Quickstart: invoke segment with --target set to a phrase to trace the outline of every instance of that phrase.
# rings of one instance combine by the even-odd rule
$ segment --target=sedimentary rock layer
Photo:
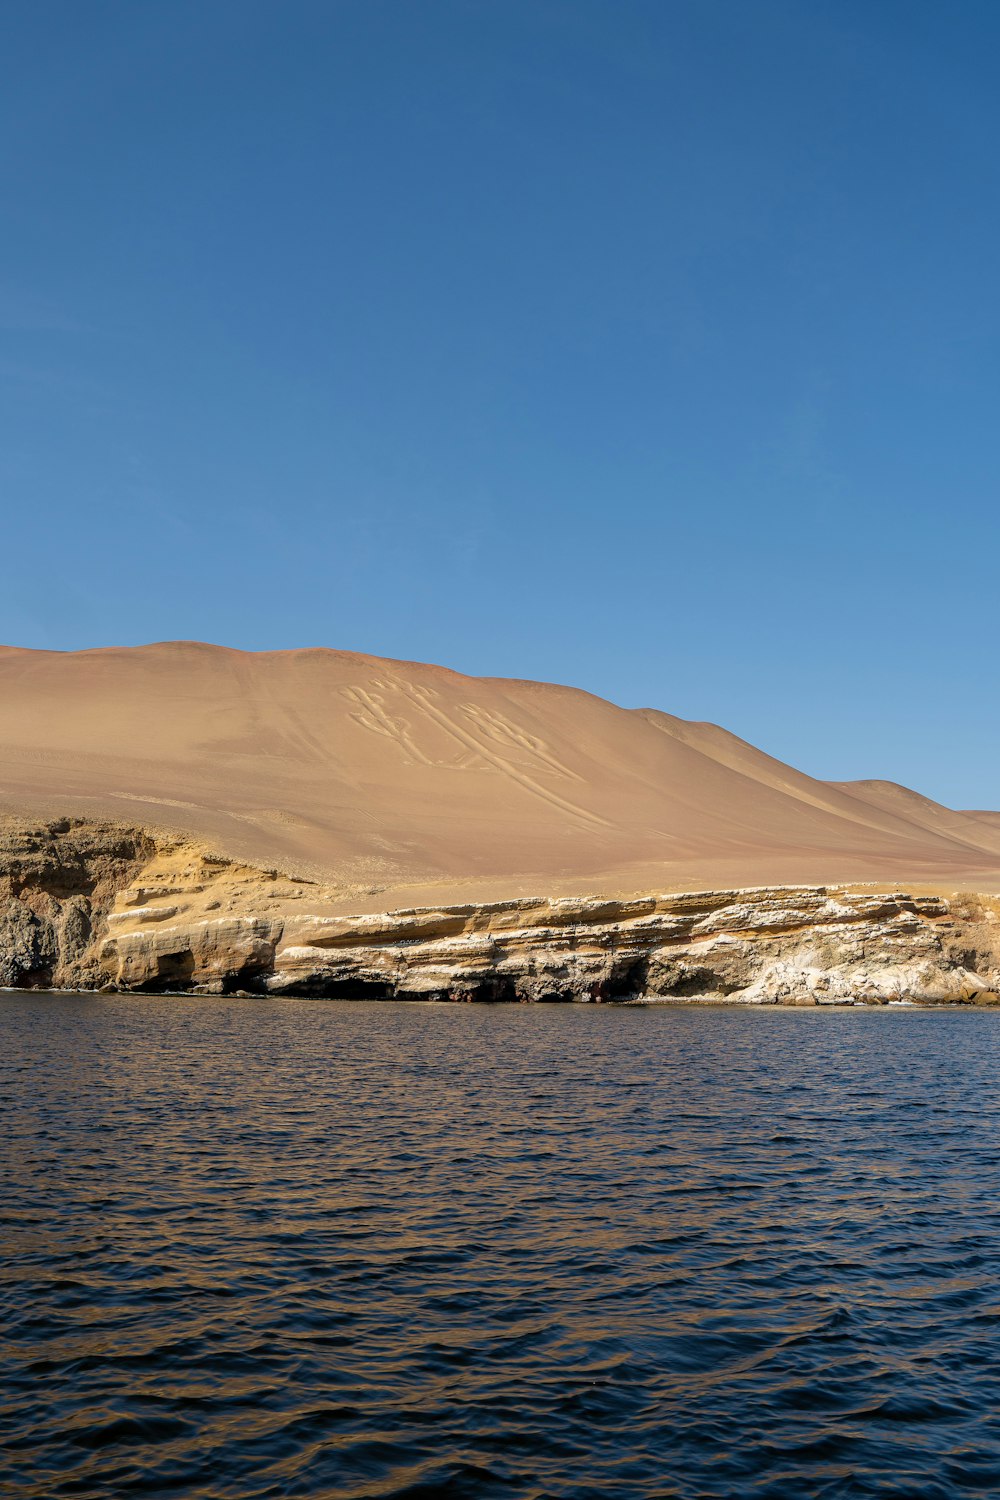
[[[867,887],[788,886],[618,898],[537,898],[422,907],[352,916],[335,913],[336,891],[272,871],[238,864],[194,843],[121,826],[69,819],[34,825],[8,825],[0,849],[0,981],[8,985],[138,991],[181,990],[383,998],[540,1001],[670,999],[806,1004],[853,1000],[996,1003],[1000,989],[1000,899],[990,896],[931,894]]]

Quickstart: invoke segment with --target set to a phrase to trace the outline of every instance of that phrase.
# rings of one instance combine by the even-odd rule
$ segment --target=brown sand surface
[[[440,667],[322,649],[253,654],[186,641],[66,653],[0,648],[0,812],[99,817],[185,832],[232,856],[332,882],[355,907],[563,892],[673,890],[804,882],[889,881],[1000,890],[1000,813],[953,811],[890,782],[829,783],[813,780],[712,724],[690,723],[650,709],[626,710],[577,689],[527,681],[469,678]]]

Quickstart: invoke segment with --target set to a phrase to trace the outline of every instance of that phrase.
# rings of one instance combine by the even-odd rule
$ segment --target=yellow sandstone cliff
[[[896,1001],[997,1003],[1000,986],[1000,899],[957,893],[950,898],[889,889],[830,887],[787,887],[612,898],[528,898],[405,909],[382,913],[336,914],[336,891],[231,861],[177,838],[156,839],[143,830],[67,820],[47,825],[7,825],[0,850],[0,981],[15,986],[262,994],[291,993],[379,999],[556,1000],[700,999],[793,1004]]]

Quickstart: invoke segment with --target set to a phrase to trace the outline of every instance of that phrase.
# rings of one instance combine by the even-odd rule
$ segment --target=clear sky
[[[1000,806],[998,657],[1000,297],[1000,5],[992,0],[191,0],[32,0],[0,10],[0,497],[4,513],[0,640],[56,648],[194,637],[252,649],[322,644],[440,662],[466,672],[568,681],[623,703],[714,720],[819,777],[890,776],[956,806]]]

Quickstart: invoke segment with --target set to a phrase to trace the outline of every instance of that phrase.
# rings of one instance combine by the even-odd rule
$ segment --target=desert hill
[[[674,891],[796,882],[905,881],[1000,890],[1000,814],[952,811],[890,782],[824,783],[796,771],[714,725],[690,723],[650,709],[626,710],[579,690],[544,683],[466,677],[443,668],[324,649],[250,653],[187,641],[66,653],[0,648],[0,811],[13,815],[84,816],[184,832],[235,858],[311,876],[345,890],[357,909],[369,896],[381,910],[394,892],[413,900],[424,891],[472,898],[572,891]]]

